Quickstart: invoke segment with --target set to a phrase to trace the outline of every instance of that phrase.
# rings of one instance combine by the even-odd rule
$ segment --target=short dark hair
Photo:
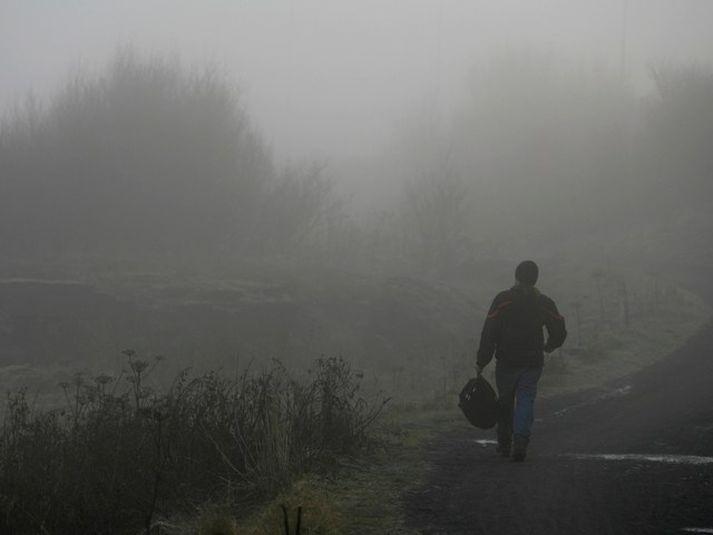
[[[539,271],[537,264],[533,261],[529,260],[525,260],[518,265],[515,271],[515,277],[517,282],[530,286],[534,286],[538,279]]]

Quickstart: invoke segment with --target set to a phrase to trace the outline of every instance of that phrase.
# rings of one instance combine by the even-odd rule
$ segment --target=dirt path
[[[460,431],[438,437],[429,447],[430,474],[425,485],[405,497],[409,527],[423,533],[479,533],[493,535],[530,534],[564,534],[713,533],[713,324],[709,325],[674,354],[650,368],[601,389],[538,404],[536,422],[528,460],[521,464],[498,458],[494,452],[494,432]],[[712,289],[706,288],[705,295],[711,303]]]

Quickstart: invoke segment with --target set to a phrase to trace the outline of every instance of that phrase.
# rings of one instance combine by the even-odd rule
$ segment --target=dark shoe
[[[512,449],[512,447],[511,443],[501,443],[499,442],[496,448],[496,451],[500,456],[505,457],[510,457]]]
[[[512,457],[513,461],[517,462],[521,462],[525,460],[529,441],[528,438],[520,436],[515,436],[513,446],[512,453]]]
[[[509,457],[512,452],[512,439],[513,437],[511,428],[507,428],[501,424],[498,425],[497,440],[497,446],[496,450],[499,455],[503,457]]]

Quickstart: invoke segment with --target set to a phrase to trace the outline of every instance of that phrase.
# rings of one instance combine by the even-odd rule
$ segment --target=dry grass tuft
[[[337,535],[344,532],[344,521],[338,507],[325,486],[320,484],[316,479],[306,478],[296,483],[286,492],[279,495],[258,513],[246,521],[240,528],[239,533],[243,535],[273,535],[277,533],[284,533],[284,506],[288,514],[290,533],[294,533],[298,516],[298,509],[302,508],[300,535]]]

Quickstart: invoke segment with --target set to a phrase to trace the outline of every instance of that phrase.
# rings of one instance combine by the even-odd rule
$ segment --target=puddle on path
[[[473,441],[475,443],[480,445],[485,448],[497,444],[497,440],[485,439],[478,439]]]
[[[646,462],[670,464],[704,465],[713,464],[713,457],[686,455],[648,454],[565,454],[561,456],[572,459],[583,460]]]

